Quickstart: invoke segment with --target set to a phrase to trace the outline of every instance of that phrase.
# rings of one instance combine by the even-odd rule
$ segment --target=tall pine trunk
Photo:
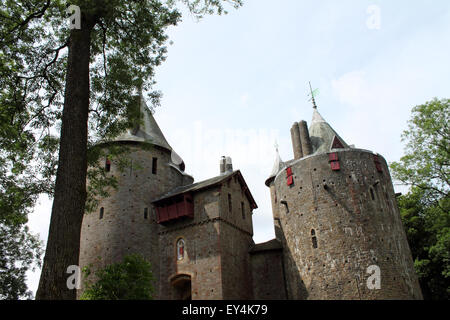
[[[40,281],[36,295],[36,299],[76,299],[76,289],[69,290],[66,283],[69,276],[66,272],[69,265],[78,265],[81,225],[85,207],[86,193],[87,147],[89,100],[90,89],[89,82],[89,71],[91,32],[93,25],[84,19],[80,30],[71,30],[69,42],[68,60],[66,77],[65,96],[60,137],[59,158],[48,239]]]

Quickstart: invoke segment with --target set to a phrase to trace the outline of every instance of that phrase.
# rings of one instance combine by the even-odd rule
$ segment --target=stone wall
[[[85,214],[82,225],[80,244],[80,255],[79,262],[80,268],[91,264],[94,271],[107,265],[121,261],[126,254],[140,253],[150,261],[155,279],[155,287],[158,288],[159,276],[159,242],[158,235],[159,225],[156,223],[154,209],[151,204],[151,200],[186,182],[185,176],[175,169],[169,166],[170,158],[170,152],[164,149],[153,147],[143,149],[139,143],[131,143],[126,145],[130,150],[127,156],[130,160],[130,166],[121,171],[118,167],[117,161],[112,160],[110,172],[106,174],[114,176],[118,179],[118,189],[110,189],[110,196],[105,199],[101,199],[95,212]],[[154,157],[158,159],[156,175],[152,173],[152,161]],[[148,213],[147,219],[144,216],[144,211],[147,207]],[[100,164],[104,165],[106,159],[100,159]],[[103,208],[103,218],[99,216],[101,208]],[[158,290],[155,291],[155,299],[159,296]]]
[[[219,232],[219,219],[220,211],[219,207],[220,193],[218,188],[212,188],[193,194],[194,210],[194,219],[187,218],[170,222],[162,226],[159,233],[160,247],[161,278],[160,283],[161,299],[174,299],[174,289],[171,280],[182,274],[191,276],[192,296],[192,300],[201,299],[222,299],[223,295],[222,286]],[[176,241],[182,237],[185,241],[185,257],[181,260],[177,260],[176,248]]]
[[[286,171],[281,171],[274,180],[281,230],[289,299],[421,299],[421,292],[413,267],[412,259],[396,203],[394,191],[385,159],[379,156],[382,172],[378,172],[374,163],[374,154],[368,151],[356,149],[347,149],[337,152],[341,170],[332,171],[327,153],[302,158],[291,163],[291,167],[295,183],[289,187],[286,182]],[[367,280],[371,275],[366,269],[373,265],[379,266],[381,274],[381,289],[368,290]]]
[[[174,295],[174,288],[172,280],[183,274],[191,276],[192,299],[251,299],[253,295],[252,289],[249,250],[252,244],[252,225],[250,203],[241,188],[237,180],[232,177],[218,186],[198,191],[193,194],[194,210],[194,218],[169,222],[161,226],[160,234],[161,294],[161,299],[172,299]],[[184,238],[186,246],[186,258],[177,261],[176,252],[176,243],[179,238]],[[229,209],[228,194],[230,194],[231,206],[231,212]],[[242,213],[242,203],[244,207],[244,217]]]
[[[287,299],[285,284],[285,279],[283,273],[283,259],[282,250],[262,250],[260,251],[251,252],[252,279],[254,296],[254,300],[282,300]]]

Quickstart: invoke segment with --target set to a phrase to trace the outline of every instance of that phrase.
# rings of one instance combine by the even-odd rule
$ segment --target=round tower
[[[105,169],[107,175],[114,176],[118,183],[117,189],[111,189],[107,198],[100,199],[96,211],[84,215],[83,219],[80,242],[80,253],[79,264],[81,268],[88,265],[92,265],[92,272],[112,263],[120,262],[125,255],[136,253],[143,255],[152,264],[152,271],[155,278],[155,298],[157,298],[159,289],[157,285],[159,278],[159,243],[158,234],[159,226],[156,222],[154,210],[150,201],[176,187],[192,183],[194,178],[184,173],[184,164],[182,160],[171,148],[141,97],[140,105],[142,120],[140,125],[123,133],[109,144],[124,144],[128,148],[126,156],[129,164],[126,168],[119,168],[118,163],[107,158],[100,160]]]
[[[422,295],[414,269],[410,250],[402,224],[391,179],[386,161],[383,157],[370,151],[351,147],[339,136],[314,108],[313,120],[309,129],[309,137],[300,141],[311,145],[312,154],[286,162],[270,182],[271,192],[277,200],[274,204],[274,218],[277,211],[279,229],[284,249],[285,271],[290,299],[421,299]]]

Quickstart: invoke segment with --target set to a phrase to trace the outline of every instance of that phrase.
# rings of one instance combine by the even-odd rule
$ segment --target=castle
[[[231,158],[222,157],[217,177],[195,183],[190,175],[186,174],[183,160],[173,151],[141,96],[140,108],[143,119],[139,125],[126,131],[110,143],[128,145],[130,164],[125,170],[119,169],[116,162],[107,158],[101,160],[108,175],[114,175],[118,181],[118,188],[111,191],[108,198],[100,199],[98,212],[84,215],[81,234],[79,266],[91,265],[96,269],[122,260],[125,255],[140,252],[151,264],[155,280],[154,299],[423,299],[414,269],[410,251],[402,225],[393,187],[386,161],[381,155],[348,145],[321,116],[314,102],[312,121],[308,129],[306,121],[295,122],[291,129],[294,159],[283,162],[278,153],[272,171],[265,183],[270,190],[276,239],[255,245],[253,238],[252,212],[257,206],[241,172],[232,168]]]

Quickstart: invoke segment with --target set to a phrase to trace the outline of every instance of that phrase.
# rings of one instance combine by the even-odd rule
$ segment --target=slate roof
[[[331,150],[332,143],[335,136],[337,137],[345,148],[350,148],[348,145],[336,132],[324,119],[317,110],[318,109],[314,108],[312,120],[309,130],[309,133],[313,150],[313,154],[316,154],[328,152]]]
[[[126,141],[145,142],[165,148],[167,150],[172,151],[171,147],[168,143],[161,130],[155,120],[151,112],[148,108],[141,93],[139,96],[140,102],[140,111],[142,115],[143,119],[141,124],[139,124],[134,128],[129,128],[124,132],[114,139],[114,141]]]
[[[276,157],[271,174],[269,176],[266,180],[265,182],[266,186],[269,186],[270,183],[276,176],[281,169],[285,167],[285,163],[282,161],[277,148],[276,153]]]
[[[235,175],[239,178],[241,185],[244,189],[248,198],[252,205],[253,209],[257,208],[256,203],[247,186],[240,171],[238,170],[232,172],[214,177],[209,179],[192,184],[178,187],[172,190],[160,197],[156,199],[152,200],[152,203],[162,202],[176,196],[186,193],[191,192],[195,192],[218,185],[219,185]]]

